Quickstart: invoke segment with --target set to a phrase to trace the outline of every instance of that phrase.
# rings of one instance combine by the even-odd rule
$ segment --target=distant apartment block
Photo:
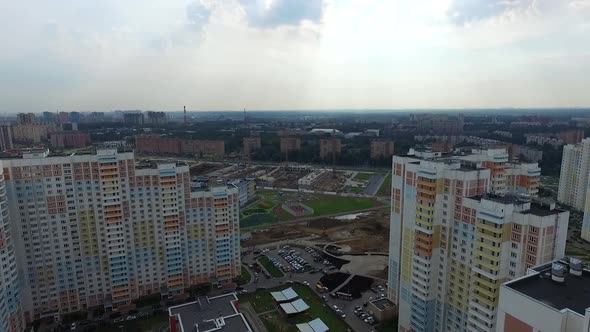
[[[35,114],[31,113],[18,113],[17,116],[17,123],[20,124],[31,124],[39,122]]]
[[[580,260],[571,258],[548,263],[528,270],[526,276],[504,283],[501,287],[498,307],[497,332],[531,332],[538,331],[569,332],[590,331],[590,299],[586,293],[590,286],[590,271],[584,269]]]
[[[136,137],[136,149],[138,152],[151,153],[176,154],[200,154],[221,156],[225,154],[225,146],[224,141],[218,140],[195,140],[175,138],[166,137],[162,137],[155,135],[140,135]]]
[[[544,136],[540,135],[527,134],[525,135],[526,139],[526,144],[535,144],[543,146],[544,145],[549,145],[555,148],[557,148],[565,144],[566,143],[562,140],[557,138]]]
[[[325,139],[320,139],[320,159],[330,159],[337,156],[341,154],[342,145],[340,139],[336,138],[329,138]]]
[[[70,122],[70,116],[68,112],[59,112],[57,117],[58,119],[58,123],[62,124]]]
[[[51,146],[58,148],[64,148],[68,147],[77,148],[81,148],[90,145],[91,141],[90,134],[84,132],[76,131],[71,131],[67,132],[62,132],[52,133],[50,136],[50,142]]]
[[[180,141],[180,147],[181,153],[198,154],[218,156],[223,156],[225,153],[225,146],[224,141],[220,140],[191,140],[187,139]]]
[[[558,193],[558,201],[580,210],[584,209],[586,201],[586,197],[588,182],[590,171],[590,138],[586,138],[577,144],[569,144],[563,147],[563,151]]]
[[[13,138],[14,142],[25,143],[39,143],[45,141],[49,138],[49,134],[56,132],[58,130],[56,124],[52,123],[33,123],[29,124],[18,124],[12,127],[13,134]]]
[[[372,140],[371,143],[371,154],[370,152],[371,159],[391,158],[394,153],[394,142],[386,140]]]
[[[293,137],[281,137],[280,142],[280,149],[281,153],[284,153],[294,151],[299,151],[301,147],[301,141],[299,138]]]
[[[13,148],[13,135],[12,126],[9,124],[0,124],[0,151],[2,151]]]
[[[568,130],[570,131],[561,132],[557,133],[557,138],[558,138],[564,141],[565,143],[570,144],[576,144],[581,142],[585,137],[585,132],[582,130]]]
[[[143,113],[125,113],[123,116],[124,123],[129,125],[136,126],[140,126],[144,124],[144,117]]]
[[[251,137],[244,137],[243,140],[243,147],[244,155],[249,155],[254,151],[261,148],[261,138],[258,136],[255,136]]]
[[[522,276],[528,268],[551,261],[564,255],[569,213],[555,208],[555,204],[529,198],[529,194],[536,193],[540,171],[536,165],[517,165],[509,163],[506,150],[474,150],[469,154],[456,155],[430,152],[413,151],[407,156],[394,156],[392,171],[392,204],[389,265],[389,297],[399,308],[399,331],[495,331],[499,291],[502,282]]]
[[[454,118],[450,118],[448,115],[442,114],[426,114],[424,115],[419,115],[415,116],[417,122],[416,127],[419,132],[427,132],[439,134],[444,134],[455,135],[462,134],[464,125],[464,119],[462,114],[461,114]]]
[[[8,213],[1,213],[10,225],[20,282],[21,311],[26,322],[45,317],[65,314],[97,307],[118,310],[132,307],[132,302],[140,297],[158,293],[165,297],[173,298],[182,296],[185,290],[194,285],[206,283],[223,286],[240,274],[239,217],[238,188],[222,183],[195,183],[191,181],[188,166],[183,164],[155,164],[137,162],[131,152],[119,153],[115,150],[99,150],[94,154],[50,156],[46,153],[24,154],[22,158],[2,160],[6,191],[4,204],[8,205]],[[3,305],[0,315],[6,315],[6,303],[12,311],[19,302],[2,297]],[[0,256],[9,252],[1,250]]]
[[[246,205],[253,200],[256,196],[256,181],[252,179],[237,179],[229,182],[232,185],[238,188],[239,202],[241,208]]]
[[[149,111],[147,113],[147,123],[150,124],[163,124],[167,122],[167,116],[165,112],[161,112]]]

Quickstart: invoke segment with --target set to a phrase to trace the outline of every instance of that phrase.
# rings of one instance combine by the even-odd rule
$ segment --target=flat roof
[[[298,294],[290,287],[284,290],[275,292],[271,292],[272,297],[276,300],[274,301],[281,302],[290,301],[298,297]]]
[[[562,261],[558,263],[565,266],[568,271],[565,277],[565,281],[561,283],[556,282],[551,279],[551,264],[544,265],[535,269],[537,273],[506,283],[505,286],[547,305],[558,310],[569,309],[583,316],[585,315],[585,309],[590,307],[590,271],[584,269],[581,276],[576,276],[569,274],[569,263]]]
[[[537,204],[533,202],[532,204],[531,202],[531,207],[529,210],[525,211],[525,213],[529,213],[534,215],[543,217],[544,216],[548,216],[557,214],[565,212],[565,210],[563,210],[556,208],[551,209],[550,206]]]
[[[384,310],[395,307],[395,305],[393,302],[386,298],[382,298],[382,299],[375,300],[370,302],[380,310]]]
[[[232,302],[238,300],[234,293],[224,295],[210,298],[205,296],[197,298],[197,301],[169,308],[169,316],[179,316],[179,323],[182,331],[187,332],[193,332],[197,331],[194,327],[198,324],[198,332],[204,332],[213,330],[217,331],[240,332],[253,332],[241,313],[237,312]]]
[[[328,326],[319,318],[317,318],[307,323],[297,324],[296,325],[296,326],[300,332],[325,332],[329,330]]]
[[[288,315],[293,314],[300,313],[305,311],[309,309],[309,306],[301,299],[299,299],[294,301],[280,304],[281,309]]]

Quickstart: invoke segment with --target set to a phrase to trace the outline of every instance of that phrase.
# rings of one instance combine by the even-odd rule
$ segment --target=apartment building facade
[[[4,177],[0,173],[0,331],[5,332],[21,332],[24,328],[22,319],[21,306],[20,289],[18,281],[18,273],[16,261],[16,254],[14,244],[14,236],[10,229],[11,225],[9,216],[8,205],[8,198],[5,185]]]
[[[60,156],[49,156],[47,152],[24,154],[22,159],[3,160],[3,172],[5,179],[10,223],[15,245],[23,316],[26,322],[41,318],[103,306],[107,309],[121,309],[132,305],[132,301],[144,296],[157,293],[170,297],[180,296],[189,286],[205,283],[221,285],[229,282],[240,273],[238,189],[224,184],[197,186],[191,181],[188,166],[180,164],[137,165],[132,152],[119,153],[115,150],[98,150],[96,154]]]
[[[389,158],[393,156],[394,152],[394,141],[386,140],[373,140],[370,144],[371,151],[370,153],[371,159]]]
[[[449,156],[438,153],[417,153],[413,156],[393,156],[389,270],[389,297],[399,308],[399,331],[494,331],[496,318],[499,287],[504,281],[523,275],[527,267],[546,262],[564,254],[569,214],[550,205],[530,202],[526,197],[511,195],[514,190],[507,179],[515,166],[508,163],[499,151],[475,151],[470,155]],[[535,192],[539,175],[536,171],[529,175],[526,167],[522,166],[523,171],[518,170],[514,172],[529,179],[518,184],[531,186],[521,191]]]
[[[562,158],[558,192],[558,201],[571,206],[577,209],[581,210],[585,208],[587,188],[590,171],[590,138],[586,138],[577,144],[569,144],[564,146]]]
[[[337,138],[328,138],[326,139],[320,139],[320,158],[325,159],[332,158],[340,155],[342,147],[341,140]]]

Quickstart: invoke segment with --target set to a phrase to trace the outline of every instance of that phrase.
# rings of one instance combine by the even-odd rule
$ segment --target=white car
[[[126,321],[129,321],[134,320],[138,317],[131,315],[129,316],[127,316]]]
[[[310,283],[306,281],[303,281],[303,284],[307,286],[310,286]]]

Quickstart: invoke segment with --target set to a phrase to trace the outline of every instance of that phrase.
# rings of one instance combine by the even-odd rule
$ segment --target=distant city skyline
[[[350,0],[202,0],[175,2],[156,0],[146,4],[137,0],[121,2],[110,1],[74,2],[60,0],[49,3],[8,2],[0,6],[0,35],[4,49],[0,56],[0,113],[39,112],[58,109],[66,111],[106,111],[118,109],[145,109],[176,111],[186,104],[197,110],[240,110],[244,108],[263,110],[327,110],[465,108],[549,108],[590,106],[590,96],[586,88],[590,82],[590,0],[425,0],[421,1],[391,0],[354,1]]]

